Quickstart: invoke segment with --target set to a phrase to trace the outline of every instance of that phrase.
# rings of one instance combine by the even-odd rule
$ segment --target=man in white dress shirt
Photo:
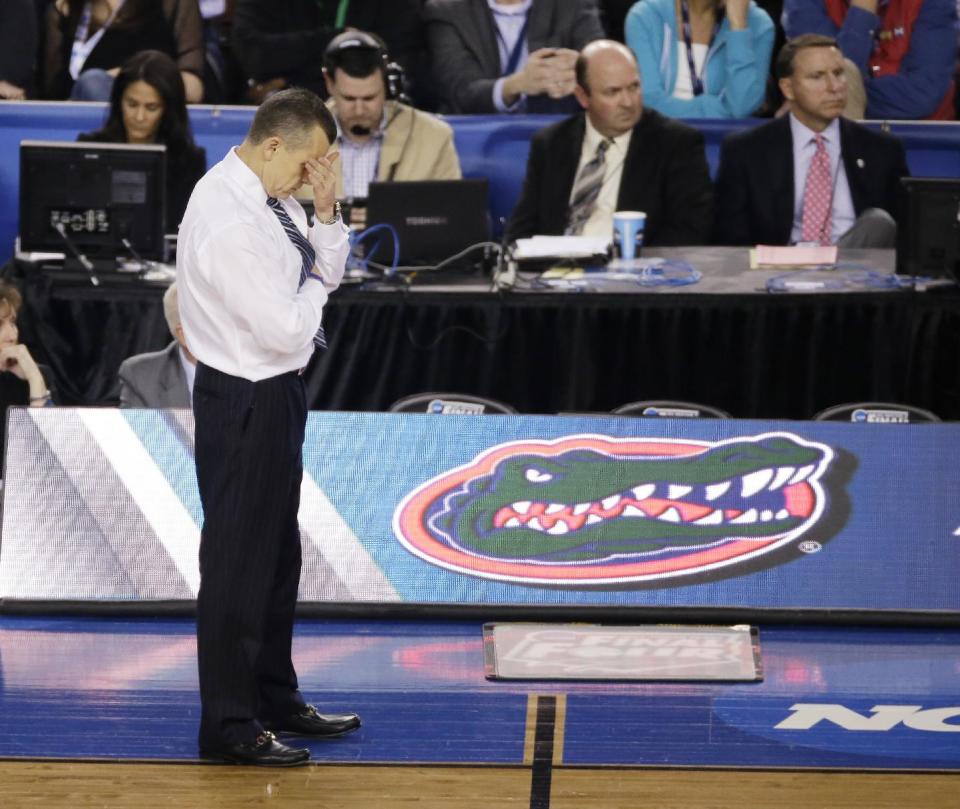
[[[198,361],[193,393],[197,477],[204,515],[200,548],[201,583],[197,601],[197,637],[201,706],[200,755],[245,764],[289,766],[306,762],[310,751],[280,743],[273,732],[335,737],[360,726],[356,714],[322,715],[301,696],[290,654],[300,572],[301,548],[297,516],[302,475],[302,450],[307,410],[301,372],[317,345],[325,345],[319,331],[323,306],[342,278],[349,236],[335,205],[335,153],[327,153],[337,134],[333,118],[319,97],[302,88],[279,92],[259,107],[246,139],[200,180],[191,197],[179,232],[177,261],[180,310],[186,338]],[[312,226],[292,194],[305,182],[312,185],[316,217]]]

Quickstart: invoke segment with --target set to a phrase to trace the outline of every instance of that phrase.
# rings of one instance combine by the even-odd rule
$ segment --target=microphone
[[[148,268],[148,263],[137,251],[127,237],[122,237],[121,242],[123,245],[136,260],[140,265],[140,269],[138,275],[141,279],[145,276]]]
[[[67,235],[66,230],[62,222],[57,222],[54,227],[83,268],[89,273],[92,285],[99,286],[99,280],[94,271],[94,265],[78,248],[71,238]]]

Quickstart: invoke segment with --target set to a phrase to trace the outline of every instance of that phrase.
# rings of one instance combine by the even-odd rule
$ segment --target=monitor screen
[[[164,251],[166,172],[166,148],[162,145],[148,145],[30,141],[20,143],[20,250],[32,252],[71,252],[58,229],[60,225],[77,250],[91,260],[112,261],[119,256],[130,256],[131,250],[122,243],[125,238],[144,259],[162,260]]]
[[[902,214],[898,225],[897,244],[897,274],[960,280],[960,179],[917,177],[901,179],[904,194]]]

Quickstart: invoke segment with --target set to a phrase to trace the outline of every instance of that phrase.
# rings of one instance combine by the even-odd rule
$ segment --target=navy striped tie
[[[316,256],[314,247],[301,233],[277,198],[267,196],[266,203],[276,215],[288,237],[301,254],[302,263],[298,290],[305,283],[315,262]],[[324,327],[320,325],[312,340],[318,349],[327,349]]]

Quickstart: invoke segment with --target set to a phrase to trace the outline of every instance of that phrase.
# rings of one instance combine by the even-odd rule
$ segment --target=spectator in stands
[[[547,127],[533,137],[523,190],[507,227],[508,239],[542,234],[582,234],[611,237],[614,210],[646,211],[645,243],[653,245],[693,245],[707,242],[712,220],[712,190],[701,132],[644,107],[639,71],[632,50],[620,43],[602,39],[587,46],[578,58],[576,98],[586,112]]]
[[[625,41],[624,23],[628,12],[636,0],[597,0],[603,25],[607,38],[622,42]]]
[[[331,41],[324,54],[325,78],[330,98],[328,105],[337,120],[338,130],[337,197],[355,200],[365,198],[370,181],[450,179],[462,177],[451,126],[432,115],[420,111],[396,99],[398,76],[387,76],[389,58],[382,42],[372,35],[357,31],[340,34]],[[365,208],[350,203],[350,224],[354,227],[365,225]]]
[[[37,43],[37,28],[33,0],[4,0],[0,5],[0,100],[23,100],[32,95],[34,66]]]
[[[7,409],[14,405],[37,407],[45,406],[52,403],[52,394],[47,380],[52,378],[49,369],[42,369],[34,360],[26,346],[20,342],[16,320],[22,301],[19,291],[9,283],[0,280],[0,418],[2,422],[0,429],[0,457],[2,459],[6,433]]]
[[[816,33],[836,37],[842,53],[858,67],[863,77],[866,90],[866,117],[872,119],[954,119],[954,104],[952,79],[957,42],[954,25],[958,14],[954,0],[785,0],[783,25],[787,36],[792,38],[805,33]]]
[[[176,284],[172,284],[163,296],[163,307],[168,326],[175,339],[163,350],[136,355],[125,360],[121,365],[119,371],[121,407],[150,408],[190,408],[197,361],[187,346],[178,310]]]
[[[638,0],[629,11],[625,26],[627,43],[637,56],[643,78],[644,104],[672,117],[746,117],[756,111],[764,101],[775,32],[772,19],[752,0],[644,0]]]
[[[204,67],[202,24],[197,0],[55,0],[47,9],[45,42],[44,91],[47,98],[66,98],[104,101],[110,98],[112,83],[122,64],[137,52],[152,49],[164,52],[177,62],[188,103],[199,103],[203,96],[202,76]]]
[[[834,38],[813,34],[789,40],[778,55],[776,68],[780,87],[789,104],[790,114],[750,130],[728,135],[722,146],[717,179],[716,242],[735,245],[813,243],[857,247],[891,247],[895,242],[900,177],[909,176],[904,148],[898,139],[841,117],[846,101],[847,75],[843,57]]]
[[[107,119],[103,127],[94,132],[80,134],[77,139],[82,141],[142,144],[161,143],[167,147],[166,225],[167,232],[176,232],[195,184],[206,171],[206,151],[194,143],[184,97],[184,89],[177,66],[170,57],[158,51],[143,51],[135,55],[124,64],[113,83]]]
[[[348,28],[371,32],[378,35],[385,41],[392,56],[411,75],[422,50],[420,8],[421,0],[259,0],[237,0],[233,20],[233,38],[234,52],[249,83],[248,101],[258,104],[270,93],[288,86],[306,87],[325,98],[326,88],[322,70],[322,55],[331,39]]]
[[[493,113],[497,112],[568,113],[577,109],[572,95],[575,85],[574,66],[578,53],[587,43],[605,36],[594,0],[428,0],[423,8],[434,79],[439,83],[443,99],[442,110],[451,113]]]

